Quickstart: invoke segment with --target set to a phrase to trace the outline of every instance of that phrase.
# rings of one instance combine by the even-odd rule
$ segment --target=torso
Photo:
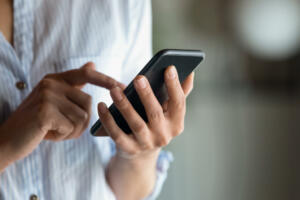
[[[151,15],[150,10],[151,4],[150,0],[62,0],[0,0],[0,30],[6,38],[0,37],[0,124],[4,122],[10,115],[30,93],[37,84],[46,74],[57,73],[73,69],[77,69],[87,62],[91,61],[95,63],[97,70],[127,84],[132,79],[150,58],[151,44]],[[92,112],[89,126],[80,139],[64,141],[56,143],[44,141],[27,157],[7,167],[0,177],[0,200],[19,200],[30,199],[31,195],[35,194],[41,199],[66,199],[79,200],[86,199],[93,200],[97,199],[110,200],[114,199],[113,195],[105,178],[105,168],[114,150],[109,138],[94,138],[90,136],[89,129],[98,118],[97,105],[100,100],[108,105],[112,102],[108,91],[88,84],[83,90],[92,96]],[[20,81],[24,82],[26,87],[20,90],[15,85]],[[13,49],[7,41],[13,42]]]
[[[8,42],[11,44],[13,43],[13,11],[12,0],[0,0],[0,30]]]

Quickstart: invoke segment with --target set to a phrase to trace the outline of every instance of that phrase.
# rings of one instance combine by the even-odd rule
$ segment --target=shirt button
[[[39,200],[38,196],[34,194],[30,196],[30,200]]]
[[[20,81],[16,83],[16,87],[20,90],[24,90],[26,87],[26,83],[22,82],[24,81]]]

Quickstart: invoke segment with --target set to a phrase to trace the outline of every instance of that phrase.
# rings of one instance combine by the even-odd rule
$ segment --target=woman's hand
[[[125,159],[148,158],[156,157],[161,147],[168,145],[171,140],[182,132],[184,128],[184,120],[186,109],[186,98],[193,88],[193,84],[194,74],[191,74],[181,86],[175,66],[170,66],[165,73],[165,82],[170,99],[161,106],[154,94],[147,80],[144,76],[139,76],[134,80],[134,85],[139,96],[144,106],[149,122],[147,123],[140,117],[123,93],[121,88],[116,87],[111,90],[111,96],[116,106],[126,120],[133,133],[132,135],[125,134],[118,126],[104,103],[99,103],[99,115],[104,128],[100,129],[98,135],[104,135],[105,131],[115,142],[118,150],[117,155]]]
[[[0,171],[11,163],[28,155],[36,148],[43,139],[57,141],[78,138],[87,127],[91,113],[91,97],[80,90],[87,82],[105,88],[110,89],[118,85],[122,88],[122,84],[107,76],[95,71],[93,63],[89,63],[79,69],[73,70],[61,73],[46,75],[38,84],[31,93],[5,123],[1,125],[0,130]]]
[[[171,66],[165,71],[165,81],[169,97],[168,101],[161,106],[154,94],[146,78],[142,76],[138,76],[134,81],[134,85],[139,96],[145,108],[148,119],[148,124],[143,120],[135,110],[123,93],[121,88],[116,87],[111,90],[111,95],[115,104],[127,122],[134,134],[129,135],[125,134],[118,126],[104,103],[99,104],[99,114],[103,127],[98,131],[97,135],[103,135],[107,134],[115,141],[117,149],[117,154],[111,159],[107,168],[106,175],[109,184],[119,200],[134,200],[143,199],[151,193],[156,181],[156,164],[158,155],[162,147],[168,145],[171,140],[182,132],[184,128],[184,120],[186,109],[185,101],[187,95],[192,91],[194,74],[191,74],[181,86],[175,67]]]

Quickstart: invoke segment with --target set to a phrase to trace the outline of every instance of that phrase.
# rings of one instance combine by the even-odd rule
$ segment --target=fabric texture
[[[95,62],[97,70],[127,84],[141,69],[152,56],[151,4],[150,0],[53,0],[49,1],[43,0],[13,0],[14,14],[14,43],[12,47],[0,32],[0,124],[4,122],[28,95],[43,77],[49,73],[57,73],[78,68],[90,61]],[[108,91],[88,84],[83,90],[92,96],[92,105],[93,111],[89,127],[79,139],[59,142],[43,141],[29,156],[10,165],[0,176],[0,200],[20,200],[29,199],[32,194],[37,195],[39,199],[102,200],[112,200],[116,198],[105,180],[105,169],[110,159],[115,152],[114,142],[109,137],[97,138],[90,135],[89,130],[92,124],[98,119],[97,108],[97,102],[103,101],[110,106],[112,102]],[[152,194],[146,199],[151,200],[157,197],[165,180],[170,161],[173,159],[171,154],[167,152],[162,152],[159,157],[157,165],[157,182]],[[21,90],[16,87],[16,83],[21,81],[26,84],[26,88]]]

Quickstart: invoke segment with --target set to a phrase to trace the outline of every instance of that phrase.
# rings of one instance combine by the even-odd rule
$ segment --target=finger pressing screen
[[[68,83],[73,86],[78,86],[82,87],[84,84],[88,83],[105,88],[110,89],[116,86],[124,87],[124,84],[123,84],[108,76],[95,70],[95,66],[94,63],[89,62],[79,69],[71,70],[60,74],[60,78],[61,78]]]

